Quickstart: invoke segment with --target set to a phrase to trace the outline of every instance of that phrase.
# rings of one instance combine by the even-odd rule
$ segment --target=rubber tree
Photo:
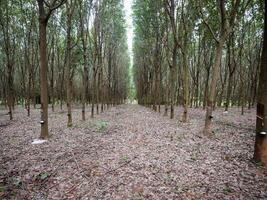
[[[266,136],[267,130],[267,77],[267,0],[265,0],[264,26],[263,46],[261,60],[260,71],[259,82],[257,100],[257,108],[256,129],[255,143],[254,154],[254,159],[256,162],[260,162],[266,166],[267,166],[267,134]]]
[[[67,118],[68,116],[67,125],[68,127],[72,127],[72,102],[71,83],[71,65],[72,47],[73,49],[71,33],[73,25],[72,20],[73,22],[73,18],[76,0],[67,0],[66,3],[66,12],[67,16],[66,21],[66,57],[65,55],[66,61],[66,82],[67,88],[66,86],[67,94],[67,99],[66,97],[67,105]]]
[[[177,17],[175,17],[176,6],[174,0],[166,0],[165,3],[165,9],[169,17],[170,22],[171,26],[173,40],[172,53],[172,62],[169,66],[170,70],[170,80],[169,78],[170,84],[170,118],[173,119],[174,117],[174,111],[175,95],[175,91],[177,79],[177,58],[178,48],[181,46],[178,40],[177,35]]]
[[[220,15],[220,27],[219,36],[217,36],[210,25],[206,20],[204,14],[200,11],[203,21],[209,30],[213,37],[216,43],[215,56],[215,57],[212,68],[212,77],[207,101],[206,112],[204,131],[204,134],[209,135],[213,134],[212,133],[212,118],[213,118],[212,114],[215,98],[217,81],[219,76],[220,68],[222,53],[223,48],[226,41],[234,26],[236,16],[240,6],[240,0],[235,1],[233,5],[231,5],[231,10],[227,12],[226,9],[226,1],[224,0],[218,0],[217,2]]]
[[[6,76],[7,84],[6,90],[7,96],[7,100],[8,110],[10,120],[14,119],[13,118],[13,112],[12,107],[14,103],[14,74],[15,50],[14,39],[11,32],[12,20],[11,16],[12,14],[12,10],[11,8],[12,4],[10,5],[8,1],[4,1],[3,6],[1,2],[0,13],[0,23],[1,31],[3,35],[3,48],[5,53],[6,61],[6,66],[7,78]]]
[[[40,61],[40,80],[41,102],[41,133],[40,138],[45,139],[49,137],[48,126],[48,88],[47,73],[48,69],[47,52],[47,37],[46,39],[47,33],[46,35],[47,29],[47,25],[53,11],[54,11],[64,4],[66,0],[59,0],[61,1],[54,0],[49,4],[44,0],[37,0],[38,4],[39,12],[39,33],[40,49],[39,53]]]
[[[89,76],[88,78],[89,73],[88,64],[88,60],[87,55],[88,57],[88,50],[87,52],[88,47],[87,46],[89,34],[88,19],[90,16],[92,4],[92,0],[91,0],[88,2],[83,2],[83,0],[80,0],[79,4],[80,8],[79,12],[80,26],[81,36],[83,55],[83,60],[84,64],[83,65],[83,83],[82,102],[82,119],[84,122],[85,118],[85,108],[86,100],[88,92]],[[89,7],[84,4],[87,3],[89,4]]]

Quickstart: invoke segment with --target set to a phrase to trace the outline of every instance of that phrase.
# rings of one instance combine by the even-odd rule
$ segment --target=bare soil
[[[253,155],[254,139],[255,110],[247,110],[242,117],[238,108],[231,108],[228,114],[223,114],[223,109],[216,109],[214,117],[214,137],[208,138],[202,134],[205,110],[201,109],[191,109],[189,114],[190,122],[184,124],[178,121],[182,113],[182,108],[176,108],[176,119],[171,120],[162,113],[157,113],[148,108],[136,105],[121,105],[104,111],[93,119],[90,118],[89,108],[87,108],[87,118],[85,122],[81,121],[81,109],[76,108],[73,112],[74,126],[67,129],[67,113],[57,108],[55,113],[49,112],[49,126],[51,137],[46,143],[35,145],[30,143],[40,135],[40,114],[38,109],[32,111],[31,117],[26,117],[26,111],[21,108],[16,109],[14,114],[15,118],[11,123],[3,109],[0,113],[0,199],[149,199],[153,200],[158,199],[267,199],[267,169],[250,161]]]

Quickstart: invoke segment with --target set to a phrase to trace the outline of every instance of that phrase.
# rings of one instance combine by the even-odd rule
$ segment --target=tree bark
[[[265,4],[264,25],[264,37],[262,53],[260,69],[259,84],[257,100],[257,108],[256,129],[255,145],[254,149],[254,157],[253,157],[256,162],[260,162],[264,165],[267,166],[267,135],[266,137],[267,129],[267,76],[267,0],[265,0]]]
[[[182,122],[186,123],[188,120],[188,111],[189,95],[189,71],[187,61],[187,53],[186,49],[187,47],[184,48],[183,57],[183,65],[184,81],[184,87],[183,102],[184,112],[183,110]]]
[[[61,1],[58,5],[54,6],[52,10],[49,6],[49,8],[48,13],[45,12],[44,3],[45,5],[44,0],[37,0],[39,9],[39,29],[40,49],[40,73],[41,101],[41,138],[45,139],[49,137],[48,128],[48,88],[47,73],[48,69],[47,56],[47,46],[46,31],[47,25],[49,18],[51,15],[53,10],[57,9],[60,6],[65,2],[65,0],[61,0]]]
[[[73,9],[71,6],[72,4],[69,5],[67,2],[66,6],[67,12],[67,24],[66,22],[67,27],[67,31],[66,40],[67,44],[66,49],[66,79],[67,85],[66,83],[67,89],[66,87],[67,93],[67,98],[66,100],[67,104],[67,115],[68,119],[67,124],[68,127],[72,127],[72,102],[71,83],[71,23],[72,19]]]
[[[211,124],[213,116],[212,115],[213,108],[216,92],[216,85],[219,74],[220,64],[224,40],[220,41],[219,41],[216,46],[215,59],[213,66],[213,70],[212,79],[210,86],[210,91],[207,102],[206,110],[205,125],[204,130],[204,134],[209,135],[211,135],[212,131]]]
[[[41,15],[40,17],[39,15],[39,23],[40,51],[40,66],[41,94],[41,134],[40,138],[45,139],[49,137],[48,128],[48,91],[47,72],[48,68],[47,63],[47,51],[46,53],[47,46],[46,31],[47,23],[47,19],[45,18]]]
[[[84,17],[82,12],[81,10],[80,15],[80,19],[81,37],[82,40],[83,56],[84,65],[83,70],[83,83],[82,100],[82,120],[85,121],[85,108],[87,95],[88,85],[88,70],[87,53],[87,33],[85,33],[84,24]],[[80,8],[82,10],[82,5],[81,3]]]
[[[211,125],[213,116],[212,115],[212,114],[214,103],[216,92],[216,88],[217,80],[219,75],[220,65],[222,54],[223,47],[226,40],[233,28],[236,16],[240,3],[241,0],[237,0],[233,2],[234,4],[230,14],[229,20],[226,16],[225,4],[226,4],[225,0],[220,0],[219,2],[218,0],[218,5],[220,13],[221,22],[220,27],[221,28],[220,35],[219,39],[217,39],[209,25],[208,25],[206,21],[204,21],[208,27],[216,42],[216,47],[215,60],[213,66],[212,80],[211,82],[208,100],[207,102],[206,113],[204,130],[204,134],[208,135],[212,135],[212,130]]]
[[[9,61],[8,60],[7,66],[7,70],[8,76],[7,81],[8,79],[8,88],[7,101],[9,112],[9,116],[10,120],[13,120],[13,112],[12,108],[14,99],[13,92],[13,64]]]

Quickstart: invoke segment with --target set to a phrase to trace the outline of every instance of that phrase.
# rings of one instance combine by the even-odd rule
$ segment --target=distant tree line
[[[260,58],[262,47],[263,9],[263,3],[259,1],[247,0],[226,1],[222,0],[217,1],[171,0],[160,0],[156,1],[148,0],[134,0],[134,25],[135,29],[134,48],[134,63],[135,83],[137,91],[137,97],[139,104],[150,106],[156,111],[161,111],[161,105],[165,105],[164,110],[166,115],[170,110],[170,117],[174,118],[174,105],[182,105],[184,109],[181,118],[183,122],[187,122],[190,117],[188,113],[188,107],[202,107],[207,110],[205,130],[206,134],[211,134],[211,128],[212,111],[216,106],[225,107],[226,112],[232,106],[238,106],[242,108],[241,113],[243,115],[245,106],[249,109],[255,105],[259,75]]]
[[[48,134],[48,120],[47,116],[48,104],[54,112],[55,105],[67,105],[68,126],[72,126],[72,104],[77,103],[82,105],[81,119],[85,120],[85,108],[87,104],[91,105],[91,117],[112,105],[121,104],[126,100],[129,80],[129,68],[130,60],[128,54],[125,21],[123,7],[123,1],[119,0],[25,0],[1,0],[0,8],[0,103],[8,108],[10,119],[13,119],[13,111],[18,104],[23,105],[27,111],[27,116],[31,115],[31,105],[35,108],[37,104],[41,104],[41,118],[42,130],[41,137],[46,138]]]

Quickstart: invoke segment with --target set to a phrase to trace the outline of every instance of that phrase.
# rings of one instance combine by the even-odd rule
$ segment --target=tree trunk
[[[189,95],[189,71],[187,63],[187,60],[186,49],[184,49],[183,58],[183,63],[184,79],[184,86],[183,105],[184,109],[182,118],[182,122],[186,123],[188,120],[188,111]]]
[[[55,102],[54,97],[54,64],[55,52],[54,47],[55,49],[54,44],[54,42],[52,42],[53,46],[52,49],[53,47],[51,62],[51,79],[50,83],[51,91],[51,95],[50,93],[52,108],[52,112],[54,112],[54,100]],[[54,38],[53,39],[54,41]]]
[[[11,121],[13,118],[13,112],[12,108],[14,99],[13,92],[13,64],[9,61],[8,60],[7,66],[8,78],[7,76],[8,82],[7,102],[9,111],[9,117]]]
[[[219,76],[220,64],[224,40],[222,40],[217,43],[216,48],[215,59],[214,63],[213,68],[212,80],[210,86],[210,92],[208,98],[206,109],[205,125],[204,130],[204,134],[209,135],[211,135],[212,131],[211,126],[213,116],[212,115],[213,108],[216,92],[216,86],[217,80]]]
[[[93,91],[92,96],[92,102],[91,113],[91,117],[94,118],[94,113],[96,98],[96,78],[97,74],[96,70],[96,66],[95,66],[93,68],[93,84],[92,93]],[[95,65],[95,62],[94,64]]]
[[[47,51],[46,53],[47,46],[46,31],[47,23],[47,19],[42,18],[40,15],[39,20],[40,48],[40,70],[41,90],[41,138],[45,139],[49,137],[48,128],[48,91],[47,72],[48,68],[47,63]]]
[[[81,34],[83,49],[83,58],[84,62],[83,75],[83,83],[82,100],[82,120],[85,121],[85,107],[87,95],[88,85],[88,71],[87,54],[86,40],[85,36],[86,37],[84,33],[84,27],[83,16],[80,16],[81,24]]]
[[[210,55],[210,62],[208,63],[205,56],[204,57],[204,64],[209,66],[207,67],[206,65],[206,71],[207,73],[205,83],[204,95],[203,100],[203,109],[206,109],[208,99],[209,87],[210,71],[211,67],[210,67],[211,65],[213,54],[211,50]]]
[[[69,9],[73,9],[67,4],[66,3],[67,11],[67,32],[66,39],[67,43],[66,52],[66,79],[67,85],[66,83],[67,89],[66,87],[67,93],[67,100],[66,98],[67,106],[67,114],[68,118],[67,125],[68,127],[72,127],[72,112],[71,103],[72,105],[71,84],[71,46],[71,10]]]
[[[264,26],[264,39],[262,53],[260,70],[259,83],[258,93],[257,100],[257,109],[256,130],[255,147],[254,152],[254,160],[257,162],[261,162],[263,165],[267,166],[267,134],[266,136],[267,130],[267,77],[267,0],[265,0],[265,5]]]
[[[32,96],[33,108],[36,109],[36,100],[35,85],[35,79],[33,74],[32,79]]]
[[[175,96],[176,74],[176,63],[177,49],[176,44],[173,49],[173,54],[172,59],[173,59],[171,68],[170,69],[170,118],[173,119],[174,117],[174,110]]]
[[[83,86],[82,103],[82,120],[85,121],[85,110],[86,98],[88,83],[88,73],[86,54],[86,49],[84,52],[84,63],[85,61],[84,67],[83,82],[84,85]]]
[[[229,111],[228,110],[230,104],[230,100],[232,91],[233,78],[233,75],[230,71],[229,73],[229,76],[227,88],[227,94],[226,98],[225,111]]]
[[[32,66],[28,66],[29,68],[29,73],[28,82],[28,86],[27,101],[27,115],[30,116],[30,110],[31,96],[31,88],[32,82],[31,84],[32,76],[31,78],[32,74],[32,73],[31,71],[33,70],[31,70]]]

